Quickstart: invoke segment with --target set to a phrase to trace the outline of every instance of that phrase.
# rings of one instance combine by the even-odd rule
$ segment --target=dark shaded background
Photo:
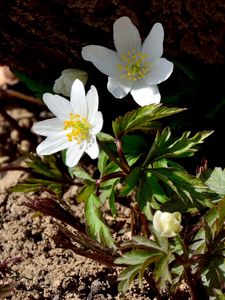
[[[224,140],[225,96],[224,88],[225,84],[225,0],[182,0],[178,1],[160,0],[77,0],[0,0],[0,63],[9,65],[13,71],[20,71],[37,81],[52,85],[63,69],[77,67],[86,70],[89,74],[88,85],[93,84],[97,87],[101,100],[100,107],[104,114],[106,130],[110,127],[112,118],[127,111],[138,107],[129,95],[123,100],[115,100],[106,89],[107,77],[99,72],[92,64],[83,60],[80,53],[83,46],[93,44],[114,48],[112,28],[115,20],[122,16],[128,16],[140,31],[142,38],[146,37],[155,22],[162,22],[165,31],[164,56],[175,63],[175,69],[169,80],[159,86],[162,96],[162,102],[168,105],[174,105],[188,108],[187,112],[170,119],[170,125],[176,129],[197,131],[207,129],[215,129],[215,134],[209,138],[204,147],[196,158],[196,164],[205,155],[213,165],[224,165],[224,158],[225,148],[222,144]],[[215,110],[216,106],[221,108]]]

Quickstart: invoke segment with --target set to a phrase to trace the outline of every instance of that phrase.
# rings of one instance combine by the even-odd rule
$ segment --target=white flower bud
[[[82,70],[78,69],[65,69],[62,73],[60,77],[58,79],[57,78],[53,87],[53,91],[58,94],[62,94],[65,96],[70,96],[71,89],[72,85],[75,80],[75,79],[79,79],[83,84],[84,85],[86,84],[88,77],[88,73]]]
[[[162,212],[158,210],[154,215],[153,218],[153,225],[155,230],[163,237],[173,237],[177,235],[181,230],[182,229],[181,222],[181,214],[178,212],[171,213],[167,212]]]

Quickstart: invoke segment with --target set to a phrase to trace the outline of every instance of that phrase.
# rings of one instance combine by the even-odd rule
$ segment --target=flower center
[[[123,63],[118,65],[119,72],[121,73],[120,78],[135,81],[144,78],[144,76],[149,72],[150,66],[150,62],[146,59],[148,58],[148,54],[144,54],[140,51],[136,51],[135,49],[130,50],[125,54],[121,56]]]
[[[70,113],[70,119],[64,121],[64,130],[71,128],[71,132],[66,135],[68,139],[70,142],[74,140],[76,140],[78,143],[79,144],[83,141],[88,139],[90,135],[90,130],[91,126],[90,124],[85,117],[82,117],[78,114],[74,114]]]

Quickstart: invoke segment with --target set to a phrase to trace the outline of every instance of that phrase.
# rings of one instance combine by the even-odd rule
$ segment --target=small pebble
[[[18,150],[22,151],[23,152],[29,152],[30,150],[30,142],[27,140],[22,140],[20,144],[18,146]]]
[[[30,119],[26,118],[22,118],[24,119],[19,120],[18,124],[20,125],[18,126],[29,128],[31,124]]]
[[[12,130],[10,134],[10,136],[13,142],[15,142],[19,141],[19,132],[16,130]]]

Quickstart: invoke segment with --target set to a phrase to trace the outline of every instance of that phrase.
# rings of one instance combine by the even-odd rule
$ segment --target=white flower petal
[[[69,147],[66,153],[66,165],[70,167],[77,165],[77,164],[81,158],[82,154],[83,155],[86,145],[86,143],[78,144],[76,143],[78,142],[73,142]]]
[[[91,130],[91,132],[94,136],[95,135],[100,132],[103,126],[103,117],[101,112],[99,110],[95,115],[92,121],[93,126]]]
[[[58,133],[58,132],[63,130],[64,125],[63,121],[57,118],[51,118],[53,119],[49,119],[35,123],[32,127],[32,131],[36,133],[44,136],[49,136],[47,135]]]
[[[43,98],[44,102],[49,109],[55,116],[61,120],[63,120],[68,119],[70,114],[72,111],[72,107],[70,101],[58,95],[53,95],[49,93],[45,93],[43,96]]]
[[[149,73],[145,75],[144,80],[148,85],[155,85],[160,83],[166,80],[171,74],[173,70],[173,63],[164,58],[161,58],[155,61],[150,65],[150,69]]]
[[[99,99],[97,89],[92,85],[86,96],[88,109],[88,119],[91,123],[92,118],[97,112],[98,111]]]
[[[123,98],[130,92],[132,84],[131,82],[127,83],[127,85],[126,86],[121,83],[121,82],[114,78],[109,77],[108,80],[107,87],[108,89],[112,94],[115,98],[119,98],[119,99]]]
[[[114,43],[118,53],[121,56],[125,54],[130,50],[135,49],[136,51],[140,51],[141,49],[141,40],[140,35],[136,27],[135,26],[128,17],[121,17],[115,21],[113,28],[114,36]]]
[[[142,52],[145,53],[149,54],[149,58],[151,62],[152,61],[161,57],[163,53],[163,47],[164,31],[162,26],[160,23],[156,23],[152,28],[149,34],[145,40],[142,46]]]
[[[82,56],[85,60],[90,61],[94,64],[96,68],[97,68],[103,73],[109,76],[115,77],[118,73],[118,65],[121,64],[121,60],[117,53],[114,51],[104,47],[95,45],[89,45],[91,46],[87,46],[83,47],[82,52]]]
[[[99,153],[99,147],[96,140],[96,137],[93,137],[92,142],[85,150],[85,151],[92,159],[96,159],[98,157]]]
[[[138,87],[134,89],[131,90],[131,94],[138,105],[143,106],[155,103],[159,103],[161,98],[158,88],[156,85],[152,85],[154,86],[146,86]]]
[[[153,218],[153,226],[157,232],[160,232],[164,229],[163,228],[161,221],[161,217],[162,213],[160,210],[157,210],[154,215]]]
[[[47,137],[43,142],[39,144],[36,150],[39,155],[49,155],[65,149],[68,148],[68,147],[70,143],[64,132],[60,133],[58,133]]]
[[[71,97],[70,95],[71,103],[72,107],[75,114],[77,113],[84,117],[87,117],[87,104],[84,86],[82,82],[78,79],[76,79],[73,84],[71,90]]]

